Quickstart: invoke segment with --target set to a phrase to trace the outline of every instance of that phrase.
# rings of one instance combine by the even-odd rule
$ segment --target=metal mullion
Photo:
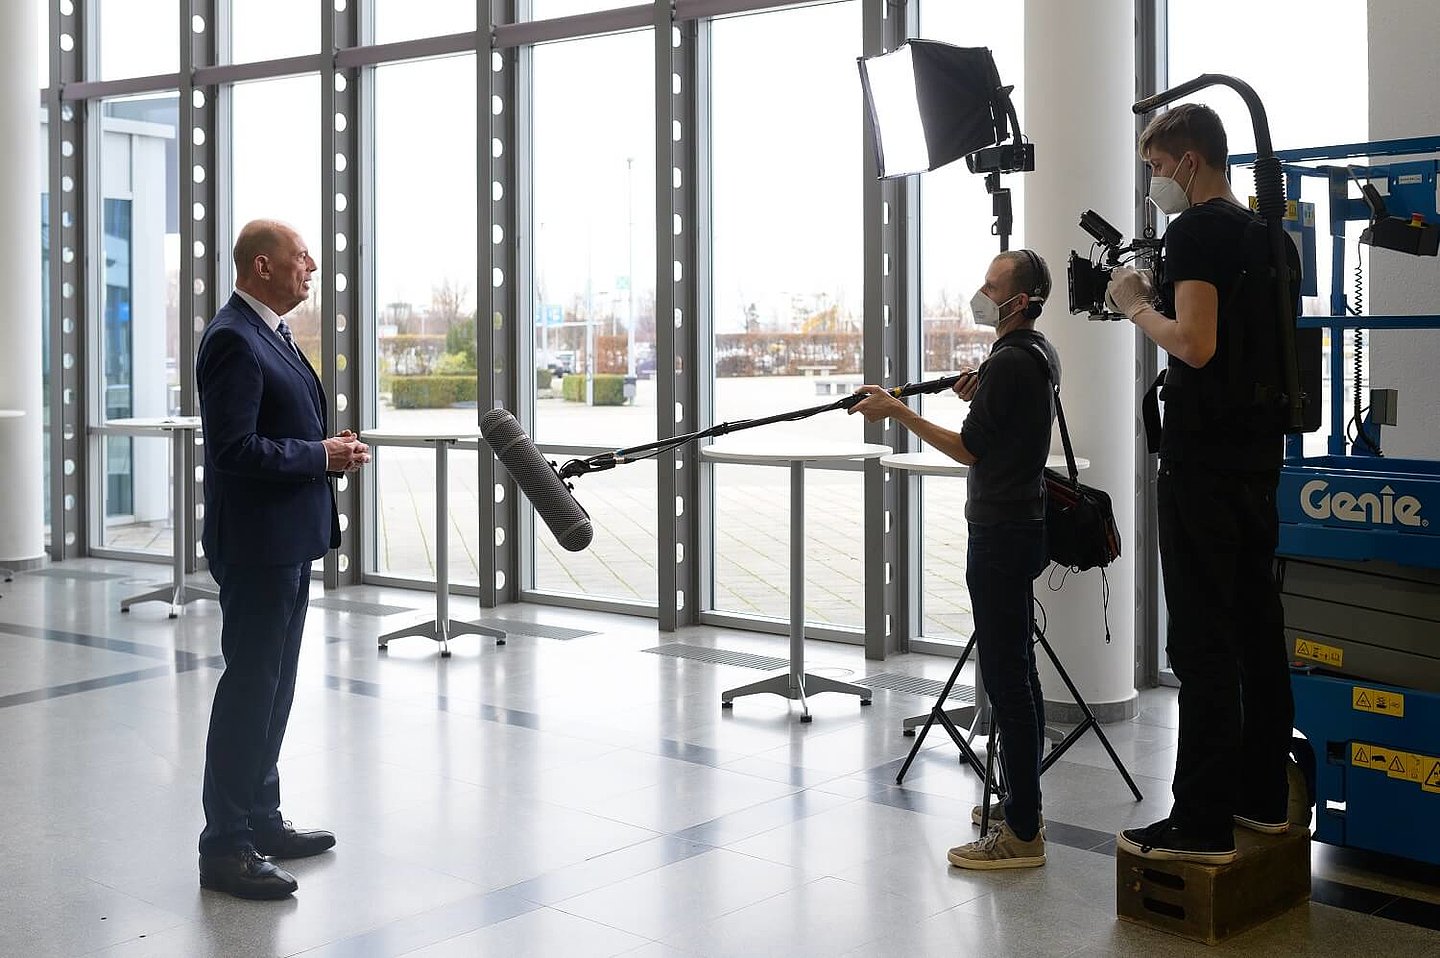
[[[434,579],[415,578],[386,574],[372,573],[363,575],[363,584],[419,591],[432,594],[435,587]],[[476,586],[451,581],[448,586],[449,596],[478,597],[478,591]]]
[[[904,347],[910,325],[905,316],[913,301],[916,272],[910,260],[916,251],[910,219],[915,205],[915,187],[908,181],[879,180],[875,152],[869,148],[869,117],[864,118],[865,143],[857,144],[863,153],[864,237],[864,376],[868,382],[904,381],[908,373],[910,350]],[[903,649],[908,640],[910,608],[903,598],[901,583],[908,583],[912,575],[900,562],[913,554],[910,531],[908,482],[888,475],[876,459],[866,462],[864,486],[865,567],[864,606],[866,658],[878,660]],[[868,57],[887,52],[912,33],[917,15],[913,5],[903,0],[865,0],[863,10],[863,52]],[[865,425],[866,442],[890,444],[897,452],[906,451],[912,442],[907,432],[887,420]]]
[[[525,0],[477,0],[476,78],[477,82],[477,318],[476,322],[477,390],[477,418],[494,407],[516,410],[522,423],[531,421],[527,410],[531,400],[515,371],[529,332],[523,319],[527,284],[521,270],[530,257],[522,254],[522,223],[528,227],[528,108],[521,78],[528,69],[529,50],[496,50],[493,38],[504,25],[514,23]],[[530,523],[522,523],[518,489],[508,472],[497,469],[493,455],[478,455],[479,484],[480,604],[485,609],[518,598],[524,564],[531,552],[520,542]],[[497,158],[491,146],[494,139],[501,141],[501,156]],[[491,108],[497,97],[502,107],[498,117]],[[492,232],[498,226],[502,234],[498,244]],[[500,283],[495,283],[496,269],[503,275]],[[504,493],[497,503],[494,489]]]
[[[227,63],[199,68],[193,82],[198,85],[216,85],[258,80],[270,80],[316,73],[334,64],[334,56],[317,53],[268,60],[234,64]],[[325,17],[330,8],[322,9],[321,17]]]
[[[66,101],[108,99],[171,90],[180,85],[185,75],[183,69],[181,73],[164,74],[111,80],[77,81],[66,83],[62,90],[62,96]],[[183,27],[187,40],[190,32],[188,19]],[[182,39],[182,50],[187,45]]]
[[[837,0],[674,0],[675,16],[677,20],[684,20],[719,17],[741,14],[764,12],[774,12],[833,3]]]
[[[50,273],[50,355],[51,559],[57,561],[84,555],[90,509],[86,480],[90,464],[86,398],[88,393],[86,335],[88,286],[85,273],[91,257],[87,236],[94,225],[86,218],[86,199],[92,192],[99,173],[89,159],[95,144],[85,128],[90,104],[65,102],[62,94],[66,84],[83,81],[99,59],[89,40],[88,26],[94,20],[96,5],[90,0],[73,5],[70,15],[50,11],[49,169]],[[60,48],[60,36],[67,33],[73,41],[69,52]],[[72,188],[67,192],[62,186],[68,178]],[[62,360],[67,354],[72,358],[68,366]]]
[[[178,145],[180,257],[179,284],[180,302],[191,304],[177,310],[181,415],[199,415],[194,366],[199,334],[217,309],[219,292],[216,264],[223,238],[229,234],[227,205],[218,199],[218,184],[229,180],[221,175],[222,158],[219,135],[217,91],[192,85],[195,67],[218,62],[220,37],[228,27],[225,0],[187,0],[180,8],[180,46],[181,62],[177,132]],[[203,482],[197,479],[197,468],[203,460],[195,443],[189,443],[180,461],[174,464],[174,482],[187,484],[184,500],[188,509],[185,568],[188,573],[198,569],[197,550],[202,521],[193,521],[196,503],[203,501]],[[184,213],[198,203],[207,211],[202,221]],[[202,16],[206,29],[198,35],[191,28],[192,17]]]
[[[892,317],[885,344],[896,362],[889,381],[897,383],[919,379],[923,372],[923,329],[920,275],[921,246],[920,235],[920,177],[910,177],[888,182],[890,211],[884,239],[893,264],[886,291]],[[886,560],[891,564],[886,591],[886,607],[891,610],[893,643],[885,648],[887,652],[908,652],[910,638],[921,631],[921,546],[922,482],[901,481],[901,476],[893,474],[889,484],[894,498],[893,540]],[[888,45],[891,49],[919,33],[919,1],[909,0],[904,6],[890,8]],[[918,449],[919,443],[909,432],[895,427],[891,431],[901,451]]]
[[[346,4],[343,11],[322,3],[322,50],[328,52],[320,71],[321,94],[321,232],[327,261],[322,272],[321,349],[320,376],[326,395],[329,432],[333,434],[345,429],[359,432],[358,407],[351,403],[357,396],[357,331],[360,327],[361,243],[356,227],[363,219],[359,169],[368,161],[360,149],[359,81],[355,71],[338,69],[332,52],[355,44],[360,36],[361,12],[359,3]],[[327,590],[359,582],[361,567],[357,543],[362,537],[358,521],[354,523],[360,502],[360,473],[334,481],[337,509],[346,527],[339,549],[327,552],[324,561],[324,583]],[[341,196],[345,197],[345,209],[339,209]]]
[[[343,69],[350,69],[476,52],[480,37],[488,36],[484,31],[465,31],[465,32],[378,44],[367,44],[339,49],[335,55],[336,65]]]
[[[356,81],[358,102],[354,122],[358,125],[357,190],[360,205],[351,242],[359,246],[361,262],[355,275],[361,307],[351,325],[355,332],[351,356],[356,378],[353,402],[358,403],[355,412],[362,429],[374,429],[378,421],[379,355],[376,310],[376,264],[374,254],[376,233],[377,117],[376,106],[378,78],[374,65],[347,64],[337,53],[336,68],[358,66]],[[355,534],[359,581],[369,585],[378,580],[380,485],[377,468],[362,471],[351,479],[358,480],[352,524]],[[375,0],[358,0],[360,38],[368,39],[374,36]]]
[[[655,606],[645,603],[611,599],[603,599],[580,596],[570,593],[549,592],[531,589],[521,589],[515,600],[533,604],[648,618],[657,618],[658,613]]]
[[[1153,687],[1160,682],[1160,606],[1162,594],[1157,527],[1157,484],[1158,463],[1149,453],[1143,423],[1135,423],[1135,527],[1137,531],[1136,588],[1134,604],[1136,648],[1135,681],[1137,689]],[[1162,90],[1167,82],[1168,46],[1167,3],[1136,0],[1136,100]],[[1135,416],[1141,416],[1143,396],[1158,374],[1159,361],[1157,349],[1138,328],[1135,332],[1136,393]],[[1136,157],[1135,233],[1137,237],[1156,225],[1154,209],[1145,199],[1145,163]],[[1137,115],[1135,132],[1137,141],[1148,118]]]
[[[699,625],[778,635],[788,635],[792,629],[788,618],[763,617],[730,612],[710,610],[699,613]],[[865,645],[865,632],[861,629],[830,625],[821,625],[807,621],[805,628],[806,638],[859,646]]]
[[[648,3],[607,10],[538,20],[519,19],[502,22],[496,21],[494,29],[494,46],[498,49],[521,47],[541,43],[592,37],[615,33],[641,30],[653,23],[658,8],[656,4]],[[666,11],[668,20],[668,4],[660,0]]]
[[[695,186],[699,164],[697,133],[702,100],[697,89],[700,33],[694,21],[676,27],[669,3],[661,0],[654,6],[656,198],[656,355],[672,359],[657,364],[657,438],[664,439],[697,430],[703,393],[698,380],[709,377],[709,367],[700,363],[701,295],[707,287],[699,275],[704,267],[697,260],[698,204]],[[700,506],[700,461],[697,448],[692,443],[657,457],[657,552],[659,625],[664,632],[697,622],[701,602],[698,554]],[[680,78],[680,89],[675,91],[675,76]]]
[[[687,25],[693,36],[692,54],[687,60],[688,70],[683,76],[683,90],[689,91],[685,103],[691,115],[688,158],[692,168],[686,173],[689,185],[686,220],[686,248],[691,260],[686,265],[693,284],[689,298],[693,318],[691,340],[696,373],[691,379],[694,421],[714,423],[714,402],[713,239],[711,85],[711,21],[696,20]],[[697,457],[690,475],[689,499],[697,505],[686,548],[691,558],[685,573],[686,588],[695,594],[696,622],[700,613],[714,608],[713,543],[714,515],[712,487],[713,470],[705,469]]]

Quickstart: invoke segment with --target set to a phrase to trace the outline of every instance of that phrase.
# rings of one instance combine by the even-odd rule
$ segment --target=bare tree
[[[438,286],[432,286],[431,301],[428,313],[431,331],[443,333],[458,321],[470,317],[466,308],[468,297],[468,290],[466,286],[452,281],[446,277]]]

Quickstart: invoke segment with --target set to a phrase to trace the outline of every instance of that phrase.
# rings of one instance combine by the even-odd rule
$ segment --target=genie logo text
[[[1347,491],[1330,491],[1328,482],[1321,478],[1305,483],[1300,492],[1300,505],[1305,514],[1315,520],[1332,519],[1348,523],[1400,526],[1419,528],[1428,527],[1430,521],[1422,516],[1422,503],[1416,497],[1408,495],[1397,496],[1389,485],[1384,486],[1377,492],[1365,492],[1358,495]]]

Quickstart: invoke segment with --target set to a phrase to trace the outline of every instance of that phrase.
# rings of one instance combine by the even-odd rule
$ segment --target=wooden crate
[[[1292,825],[1290,833],[1271,837],[1237,827],[1235,831],[1238,856],[1232,864],[1214,865],[1144,859],[1117,848],[1117,913],[1120,918],[1212,945],[1276,916],[1307,900],[1310,894],[1310,836],[1307,829]]]

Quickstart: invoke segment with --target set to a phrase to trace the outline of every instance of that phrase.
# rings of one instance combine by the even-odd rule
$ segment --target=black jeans
[[[1013,832],[1026,841],[1038,832],[1041,801],[1039,779],[1044,727],[1044,702],[1035,663],[1033,632],[1034,615],[1033,582],[1047,566],[1044,520],[1024,520],[991,524],[970,523],[966,578],[970,593],[981,677],[992,705],[994,721],[1000,732],[1002,768],[1008,788],[1004,814]]]
[[[1276,504],[1277,473],[1227,473],[1163,462],[1158,479],[1159,544],[1169,618],[1167,650],[1171,667],[1179,681],[1179,735],[1172,819],[1181,828],[1205,835],[1228,834],[1237,811],[1283,821],[1287,792],[1285,765],[1292,733],[1294,711],[1283,631],[1283,610],[1274,568],[1278,531]]]
[[[199,842],[201,855],[223,854],[252,844],[254,832],[281,828],[278,761],[293,699],[301,640],[307,611],[311,563],[271,566],[231,565],[210,559],[210,570],[220,589],[222,617],[221,646],[226,665],[215,693],[208,734],[203,792],[206,825]]]

